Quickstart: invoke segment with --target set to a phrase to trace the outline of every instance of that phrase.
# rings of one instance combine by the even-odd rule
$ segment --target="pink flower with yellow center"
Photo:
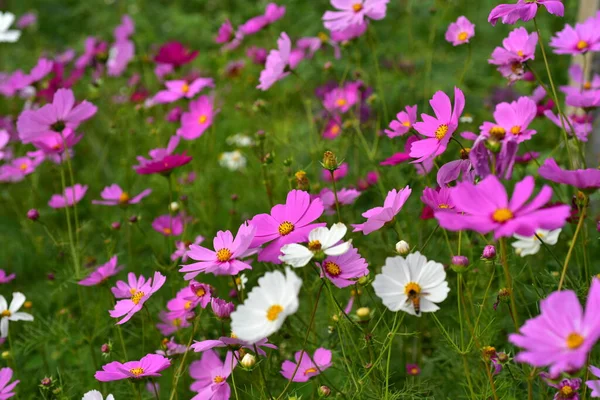
[[[177,136],[187,140],[193,140],[203,135],[204,132],[212,125],[214,117],[218,112],[214,110],[213,102],[212,98],[205,96],[201,96],[196,100],[191,102],[190,107],[188,112],[182,114],[181,119],[181,126],[177,131]]]
[[[155,272],[154,277],[146,281],[141,285],[130,289],[130,297],[120,300],[115,304],[114,309],[109,311],[110,316],[114,318],[119,318],[124,317],[116,324],[122,324],[128,321],[132,316],[143,308],[144,304],[152,295],[162,287],[166,280],[166,277],[159,272]],[[115,293],[115,288],[113,288],[113,293]]]

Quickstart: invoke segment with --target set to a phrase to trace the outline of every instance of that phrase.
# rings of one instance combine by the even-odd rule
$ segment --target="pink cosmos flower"
[[[436,190],[428,187],[426,187],[423,192],[421,199],[422,202],[434,210],[445,211],[452,211],[455,207],[452,201],[451,196],[451,189],[447,187],[441,187]]]
[[[470,38],[472,38],[475,34],[475,25],[469,21],[466,17],[460,16],[457,21],[450,24],[445,34],[445,39],[449,42],[456,46],[466,43],[469,43]]]
[[[559,167],[553,158],[548,158],[543,165],[539,167],[538,172],[543,178],[554,182],[573,186],[582,190],[594,190],[600,188],[600,170],[595,168],[572,170],[565,170]]]
[[[577,64],[573,64],[569,69],[569,75],[576,85],[574,86],[561,86],[560,90],[566,94],[580,94],[580,93],[592,90],[600,90],[600,75],[594,74],[591,80],[587,81],[584,75],[583,70],[581,66]]]
[[[53,194],[48,204],[49,206],[56,209],[63,208],[68,206],[72,206],[80,201],[84,197],[87,190],[89,186],[85,185],[75,184],[74,186],[65,188],[64,194]]]
[[[578,23],[573,27],[567,23],[564,29],[556,33],[556,34],[550,41],[550,46],[553,47],[556,54],[569,54],[571,55],[584,54],[590,51],[600,51],[600,30],[598,29],[597,22],[593,20],[590,20],[584,23]]]
[[[189,367],[190,376],[194,379],[194,383],[190,386],[190,390],[199,393],[190,400],[229,399],[231,394],[231,389],[226,379],[231,375],[233,369],[237,364],[237,360],[231,351],[227,352],[224,362],[221,361],[217,353],[213,349],[203,353],[201,359],[191,363]]]
[[[363,35],[366,31],[368,26],[368,22],[362,22],[364,23],[349,26],[345,29],[337,31],[335,30],[331,32],[331,37],[332,41],[340,43],[343,42],[347,42],[351,40],[355,39]]]
[[[92,117],[97,112],[97,107],[86,101],[81,102],[79,105],[75,106],[75,99],[72,90],[68,89],[58,89],[51,104],[47,104],[36,110],[26,110],[21,113],[17,121],[17,128],[19,133],[19,137],[25,144],[41,138],[46,135],[52,134],[56,132],[62,133],[65,128],[69,128],[74,130],[84,121]]]
[[[254,346],[255,344],[258,351],[257,353],[262,356],[266,356],[266,352],[261,347],[275,349],[279,348],[272,343],[268,343],[268,339],[265,338],[258,341],[254,344],[250,344],[239,339],[232,337],[223,336],[216,340],[211,340],[197,341],[190,347],[196,352],[204,352],[216,348],[221,348],[229,346],[233,348],[241,347],[254,352]],[[236,336],[233,333],[232,336]]]
[[[585,382],[586,384],[592,391],[590,395],[592,397],[600,397],[600,380],[589,380]],[[590,371],[595,377],[600,378],[600,368],[598,368],[594,366],[590,366],[589,369]]]
[[[163,346],[164,350],[157,350],[155,353],[164,356],[171,356],[179,354],[184,354],[188,350],[187,346],[183,344],[178,344],[173,336],[167,342],[163,341]],[[155,390],[151,387],[150,391],[152,394]]]
[[[589,90],[587,91],[573,92],[567,95],[565,101],[566,104],[572,107],[587,108],[594,108],[600,106],[600,90]]]
[[[275,205],[271,210],[271,214],[257,214],[249,223],[256,227],[256,233],[250,247],[253,248],[271,242],[258,254],[258,261],[270,262],[280,264],[279,256],[281,247],[286,244],[304,242],[308,237],[309,232],[315,228],[325,226],[325,223],[312,223],[323,214],[324,208],[321,199],[311,200],[309,193],[299,190],[292,190],[287,194],[286,204]]]
[[[539,375],[548,386],[553,388],[558,389],[553,398],[553,400],[580,400],[581,398],[578,392],[580,388],[582,381],[580,378],[573,378],[555,379],[545,372],[540,372]],[[492,362],[496,369],[502,370],[502,365],[500,364],[492,358]]]
[[[10,282],[15,279],[16,275],[14,273],[7,275],[6,271],[5,271],[2,269],[0,269],[0,284],[5,284]]]
[[[400,211],[413,190],[408,186],[398,191],[394,189],[388,192],[383,207],[375,207],[363,213],[362,216],[368,220],[365,223],[352,225],[354,228],[353,232],[363,232],[364,235],[367,235],[382,228],[386,223],[392,221],[394,218]]]
[[[288,35],[284,32],[282,32],[280,37],[277,42],[278,46],[278,50],[272,49],[266,59],[265,69],[261,73],[259,79],[260,83],[257,88],[264,91],[268,90],[273,84],[289,75],[289,71],[287,73],[285,68],[289,66],[291,49],[291,41]]]
[[[62,155],[65,151],[70,149],[82,139],[82,135],[77,135],[71,128],[65,128],[62,133],[52,132],[45,135],[32,141],[33,146],[40,150],[42,150],[45,155]]]
[[[566,205],[551,206],[543,208],[552,198],[552,189],[548,186],[543,186],[539,194],[530,202],[526,204],[536,186],[533,177],[528,176],[516,184],[512,197],[509,201],[505,188],[495,175],[489,175],[477,185],[467,182],[462,182],[452,189],[451,199],[455,206],[457,213],[450,213],[436,210],[435,215],[441,227],[454,231],[469,229],[484,234],[494,230],[495,238],[506,237],[516,234],[529,237],[533,236],[538,228],[550,230],[561,228],[565,223],[570,214],[570,207]]]
[[[414,136],[410,136],[407,140],[404,148],[404,152],[395,153],[390,157],[380,163],[380,165],[389,166],[394,166],[405,162],[411,160],[410,154],[410,150],[413,143],[419,141],[420,139]],[[433,159],[429,158],[421,164],[414,164],[419,174],[426,173],[430,171],[433,166]]]
[[[296,363],[286,360],[282,364],[280,373],[287,379],[290,379],[295,382],[306,382],[311,378],[319,374],[331,366],[332,352],[324,348],[318,348],[314,353],[312,357],[305,352],[300,351],[295,353],[295,359]]]
[[[94,286],[100,284],[104,282],[110,277],[115,275],[122,270],[123,270],[124,266],[117,266],[117,256],[115,255],[106,263],[96,268],[89,276],[78,282],[79,285],[86,286]]]
[[[145,302],[157,291],[162,287],[166,280],[166,277],[159,272],[155,272],[153,279],[148,279],[142,286],[137,287],[135,291],[130,290],[130,297],[119,301],[115,304],[114,309],[109,311],[110,316],[114,318],[125,317],[116,323],[118,324],[122,324],[128,321],[132,316],[143,308]]]
[[[527,363],[536,367],[550,366],[550,376],[556,376],[562,372],[578,370],[585,365],[588,354],[600,336],[600,320],[597,316],[600,299],[600,280],[593,279],[588,295],[585,310],[583,310],[575,292],[569,290],[554,292],[540,302],[540,315],[528,320],[521,328],[519,333],[509,334],[509,342],[524,349],[514,357],[516,361]]]
[[[552,110],[555,105],[554,101],[550,98],[547,97],[547,93],[543,86],[538,86],[534,91],[530,97],[537,105],[537,110],[536,117],[543,117],[546,110]],[[565,87],[563,86],[561,90]],[[545,102],[543,101],[547,98]]]
[[[421,114],[422,122],[418,122],[414,124],[415,131],[429,138],[416,142],[412,142],[410,156],[418,159],[412,162],[422,162],[429,158],[438,156],[446,150],[448,143],[457,127],[465,105],[465,100],[463,92],[459,89],[455,87],[455,103],[453,109],[450,99],[444,92],[440,91],[436,92],[430,102],[436,117],[432,117],[426,114]]]
[[[29,12],[24,14],[17,20],[16,25],[19,29],[23,29],[29,26],[34,25],[37,21],[37,16],[34,12]]]
[[[286,10],[286,6],[279,6],[275,3],[268,3],[265,9],[265,11],[264,15],[267,20],[269,24],[271,24],[282,18],[285,14]]]
[[[385,17],[387,4],[390,0],[331,0],[331,4],[339,11],[326,11],[323,16],[324,26],[331,31],[341,31],[349,27],[364,24],[367,17],[373,20],[380,20]]]
[[[185,222],[185,218],[181,215],[172,216],[168,214],[157,217],[153,220],[152,224],[152,228],[156,231],[160,233],[165,236],[178,236],[183,233],[183,229]]]
[[[528,129],[529,124],[534,120],[537,114],[537,105],[530,97],[521,97],[517,100],[510,103],[499,103],[494,112],[495,123],[486,122],[480,127],[483,136],[488,137],[492,136],[497,139],[503,138],[516,140],[519,143],[531,139],[533,135],[537,133],[537,130]]]
[[[163,336],[168,336],[176,332],[181,329],[191,326],[190,322],[184,319],[173,317],[168,312],[162,311],[159,314],[159,318],[161,322],[157,323],[156,326]]]
[[[107,69],[108,76],[118,76],[122,75],[128,65],[135,56],[135,45],[133,41],[126,39],[119,39],[109,48],[109,56],[106,63]]]
[[[268,19],[264,15],[260,15],[251,18],[238,27],[239,33],[243,36],[249,36],[255,34],[260,31],[268,25]]]
[[[395,137],[402,136],[408,132],[417,121],[417,105],[413,106],[406,106],[404,111],[399,112],[396,116],[396,120],[394,120],[390,123],[389,128],[384,131],[390,139]]]
[[[182,263],[188,260],[187,252],[189,249],[190,244],[199,245],[204,241],[204,237],[200,235],[197,235],[193,242],[185,241],[175,241],[175,250],[171,257],[171,261],[175,261],[181,258]]]
[[[324,98],[323,104],[326,110],[332,113],[345,113],[351,109],[360,100],[360,93],[359,91],[360,83],[356,82],[346,84],[342,87],[337,87],[327,93]]]
[[[252,62],[258,65],[264,65],[266,61],[267,57],[267,50],[263,48],[259,48],[255,46],[252,46],[248,48],[246,52],[246,56],[250,58]]]
[[[13,374],[13,369],[6,367],[1,369],[0,370],[0,399],[5,400],[15,396],[14,390],[16,386],[21,381],[17,380],[9,383],[12,378]]]
[[[210,302],[212,310],[216,317],[220,319],[228,319],[235,308],[234,304],[225,300],[213,297]]]
[[[182,98],[191,99],[202,90],[207,87],[214,88],[214,82],[212,78],[198,78],[189,83],[185,80],[181,80],[165,81],[166,90],[159,91],[153,98],[152,101],[157,104],[162,104],[174,102]]]
[[[326,44],[330,45],[334,51],[334,57],[337,59],[341,58],[341,51],[338,43],[332,40],[325,34],[319,34],[319,37],[305,37],[298,40],[296,44],[298,48],[306,50],[306,57],[310,59],[319,50]]]
[[[327,256],[320,265],[321,269],[321,277],[327,277],[337,288],[343,288],[352,285],[356,283],[355,279],[368,275],[368,265],[365,259],[361,257],[356,248],[350,246],[350,249],[345,253],[339,256]]]
[[[112,184],[112,185],[105,187],[101,193],[102,200],[93,200],[92,204],[112,206],[125,206],[131,204],[136,204],[140,202],[143,198],[151,194],[152,190],[148,189],[143,190],[140,194],[131,198],[129,194],[121,189],[117,184]]]
[[[186,64],[194,60],[198,56],[198,51],[191,51],[185,47],[181,42],[173,41],[165,44],[160,48],[156,56],[154,58],[154,62],[162,64],[168,64],[176,68]]]
[[[592,124],[588,121],[580,122],[577,121],[570,116],[567,116],[567,121],[564,121],[564,125],[569,135],[572,135],[571,129],[569,127],[568,122],[570,122],[573,127],[575,135],[578,139],[584,142],[588,142],[588,135],[592,132],[593,128]],[[557,127],[562,128],[563,124],[560,117],[555,114],[550,109],[544,112],[545,116],[554,123]]]
[[[338,137],[342,132],[342,121],[340,115],[335,115],[329,119],[322,134],[323,138],[327,139],[332,140]]]
[[[256,229],[253,225],[249,225],[245,223],[239,229],[235,239],[230,231],[219,231],[213,241],[214,252],[203,247],[195,245],[190,245],[190,249],[186,255],[191,259],[198,262],[183,266],[178,272],[186,272],[184,279],[189,280],[201,273],[211,273],[215,275],[236,275],[241,271],[247,269],[252,269],[251,265],[239,260],[255,252],[254,249],[250,248],[255,235]]]
[[[332,215],[336,213],[335,197],[334,193],[331,189],[327,188],[323,188],[316,197],[318,197],[322,202],[325,209],[325,215]],[[361,192],[355,189],[339,189],[337,194],[339,205],[350,205],[354,203],[357,198],[361,195]]]
[[[338,169],[333,172],[333,180],[338,181],[342,179],[348,174],[349,168],[348,164],[344,162],[344,163],[340,164]],[[332,182],[332,177],[330,171],[326,169],[322,169],[322,171],[321,176],[324,181],[328,182]]]
[[[527,21],[531,20],[537,15],[538,5],[544,6],[550,14],[562,17],[564,14],[564,6],[561,0],[518,0],[517,4],[502,4],[494,8],[488,16],[488,21],[494,26],[499,18],[503,24],[514,24],[517,20]]]
[[[195,292],[188,285],[182,289],[178,291],[175,298],[171,299],[167,302],[168,316],[171,319],[192,320],[195,314],[194,310],[201,302],[201,300],[205,299],[205,305],[202,307],[205,308],[207,303],[210,301],[210,292],[201,291],[202,296],[196,296]]]
[[[171,366],[171,363],[169,359],[161,355],[150,353],[152,354],[148,354],[138,361],[130,361],[125,363],[121,363],[116,361],[107,364],[102,367],[102,371],[96,371],[95,378],[101,382],[106,382],[125,379],[139,379],[147,377],[159,377],[161,376],[160,372]]]
[[[469,160],[473,169],[475,174],[481,178],[484,178],[491,174],[493,174],[503,179],[511,179],[517,151],[518,151],[518,143],[514,138],[510,137],[500,143],[500,147],[499,152],[492,152],[487,146],[488,141],[482,134],[474,143],[469,154]],[[473,181],[471,175],[469,181]]]
[[[538,40],[538,36],[536,32],[529,34],[525,28],[521,27],[510,32],[507,38],[503,40],[503,47],[496,47],[492,53],[491,58],[487,61],[491,64],[496,65],[503,76],[514,80],[521,79],[524,73],[524,69],[522,65],[526,61],[535,59],[535,52]]]
[[[116,299],[129,298],[133,294],[137,292],[141,288],[147,284],[151,283],[152,279],[148,279],[147,282],[145,277],[140,274],[139,278],[133,273],[131,271],[128,275],[128,282],[126,283],[123,281],[117,281],[116,286],[111,288],[111,291]]]
[[[220,44],[226,43],[230,41],[233,37],[234,29],[230,21],[226,20],[220,27],[217,35],[215,38],[215,43]]]
[[[148,151],[151,159],[149,159],[139,156],[137,158],[139,165],[133,167],[138,174],[153,174],[158,173],[168,175],[173,169],[187,164],[192,160],[192,156],[188,156],[184,153],[180,154],[172,154],[179,143],[180,139],[178,136],[172,136],[169,141],[167,148],[159,148]]]
[[[176,131],[177,136],[181,137],[187,140],[193,140],[199,137],[212,125],[214,117],[219,112],[214,110],[213,102],[212,98],[205,96],[201,96],[196,100],[191,102],[190,105],[189,111],[182,114],[181,119],[181,127]]]

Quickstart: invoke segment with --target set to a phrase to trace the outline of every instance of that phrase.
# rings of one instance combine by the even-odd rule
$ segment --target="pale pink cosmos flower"
[[[65,191],[61,194],[53,194],[48,204],[49,206],[56,209],[63,208],[68,206],[72,206],[77,203],[85,196],[88,186],[86,185],[75,184],[74,186],[65,188]]]
[[[326,169],[322,169],[321,177],[324,181],[328,182],[332,182],[334,179],[336,182],[342,179],[348,174],[349,168],[348,164],[344,162],[344,163],[340,164],[338,169],[336,169],[333,173],[333,180],[331,174],[331,172],[330,171]]]
[[[254,345],[256,345],[257,353],[265,358],[266,352],[261,347],[276,349],[279,347],[269,342],[266,338],[259,340],[253,344],[243,341],[237,338],[233,332],[231,337],[223,336],[216,340],[195,341],[191,348],[196,352],[204,352],[216,348],[221,348],[229,346],[236,347],[241,347],[254,352]]]
[[[102,366],[102,370],[95,373],[95,378],[101,382],[107,382],[125,379],[140,379],[148,377],[159,377],[161,376],[160,372],[169,367],[171,364],[170,360],[161,355],[155,354],[148,354],[138,361],[131,361],[123,363],[115,361]]]
[[[193,242],[185,241],[175,241],[175,250],[171,256],[171,261],[175,261],[181,258],[182,263],[188,260],[187,252],[189,249],[190,244],[199,245],[204,241],[204,237],[200,235],[197,235]]]
[[[492,137],[498,140],[508,139],[515,140],[519,143],[531,139],[537,132],[536,130],[528,129],[529,125],[535,118],[537,114],[537,106],[534,100],[524,96],[510,103],[499,103],[496,107],[494,114],[495,123],[488,122],[484,122],[480,128],[484,137]]]
[[[2,269],[0,269],[0,284],[5,284],[10,282],[15,279],[16,275],[14,273],[7,275],[6,271],[5,271]]]
[[[359,88],[361,84],[357,82],[353,82],[340,87],[335,88],[327,93],[324,98],[323,103],[325,109],[331,112],[336,112],[345,113],[351,109],[352,107],[356,105],[360,98]]]
[[[38,149],[42,151],[46,155],[63,155],[63,153],[71,148],[80,141],[83,135],[78,135],[71,128],[66,128],[60,133],[56,132],[52,132],[45,135],[32,141],[31,144]]]
[[[180,236],[183,232],[183,227],[187,219],[181,215],[171,216],[173,215],[168,214],[157,217],[153,220],[152,224],[152,228],[156,231],[160,233],[165,236]]]
[[[128,321],[132,316],[143,308],[145,302],[157,291],[162,287],[166,280],[166,277],[159,272],[155,272],[154,277],[145,282],[134,291],[130,290],[130,298],[127,298],[120,300],[115,304],[114,309],[109,311],[110,316],[113,318],[118,318],[123,317],[117,324],[122,324]]]
[[[98,267],[85,278],[77,283],[80,285],[85,286],[94,286],[105,282],[108,278],[113,276],[123,270],[124,266],[117,266],[118,260],[116,254],[106,263]]]
[[[163,346],[164,350],[157,350],[155,353],[164,356],[171,356],[179,354],[184,354],[188,349],[187,345],[182,344],[178,344],[173,336],[167,342],[163,342]],[[154,390],[151,385],[150,392],[154,394]]]
[[[266,59],[265,69],[261,73],[259,79],[260,83],[257,88],[264,91],[268,90],[273,84],[289,75],[285,68],[289,66],[291,49],[291,41],[288,35],[283,31],[278,41],[278,50],[272,49]]]
[[[318,348],[314,353],[312,357],[304,351],[300,351],[296,352],[294,357],[296,362],[285,360],[282,364],[280,373],[287,379],[290,379],[294,382],[306,382],[311,378],[318,375],[332,365],[332,353],[330,350],[323,348]]]
[[[445,34],[445,40],[453,44],[453,46],[457,46],[462,44],[469,43],[470,38],[475,37],[475,25],[468,20],[465,16],[460,16],[457,21],[450,24]]]
[[[115,286],[111,288],[111,291],[117,299],[127,298],[138,291],[142,287],[153,279],[148,279],[148,282],[145,277],[141,275],[138,278],[134,273],[130,272],[128,275],[128,282],[121,281],[117,281]]]
[[[17,380],[9,383],[13,376],[13,370],[8,367],[0,369],[0,399],[5,400],[15,396],[16,393],[14,392],[15,386],[21,382]]]
[[[401,136],[409,132],[417,120],[417,105],[412,106],[406,106],[404,111],[399,112],[396,116],[396,120],[394,120],[390,123],[389,128],[385,130],[386,135],[390,138]]]
[[[511,78],[511,80],[521,79],[524,73],[523,63],[527,61],[535,59],[535,52],[538,40],[538,36],[536,32],[529,34],[523,26],[510,32],[507,38],[503,39],[503,47],[496,47],[492,53],[491,57],[488,61],[490,64],[497,65],[499,71],[504,77]]]
[[[101,193],[102,200],[93,200],[92,204],[112,206],[126,206],[130,204],[137,204],[145,197],[151,194],[152,190],[150,189],[146,189],[134,197],[130,197],[129,193],[124,191],[116,184],[112,184],[112,185],[105,187]]]
[[[326,44],[330,45],[334,51],[334,56],[337,60],[341,58],[341,51],[338,43],[329,38],[326,34],[322,33],[317,37],[305,37],[298,40],[296,44],[298,48],[306,50],[306,58],[312,58],[316,52],[322,48]]]
[[[516,4],[503,4],[499,5],[492,10],[488,17],[488,21],[494,26],[499,18],[505,24],[514,24],[517,20],[528,21],[536,16],[539,4],[540,5],[544,6],[550,14],[562,17],[564,14],[564,6],[561,0],[518,0]]]
[[[46,135],[52,134],[57,132],[61,134],[66,127],[74,130],[84,121],[92,117],[97,111],[97,107],[86,101],[84,101],[75,106],[75,98],[71,89],[58,89],[54,95],[53,102],[42,107],[36,110],[26,110],[21,113],[17,121],[17,127],[21,141],[28,143],[41,138]]]
[[[589,396],[596,398],[600,397],[600,380],[596,379],[594,380],[589,380],[585,382],[588,388],[590,388],[592,391]],[[589,366],[589,370],[596,378],[600,378],[600,368],[593,366]]]
[[[160,331],[163,336],[168,336],[176,332],[181,329],[191,326],[190,322],[184,319],[178,318],[177,317],[173,318],[168,312],[162,311],[159,314],[160,322],[156,324],[157,329]]]
[[[339,31],[331,31],[331,37],[332,41],[340,43],[347,42],[357,38],[363,35],[366,31],[368,26],[368,22],[363,22],[365,23],[354,25],[348,26],[347,28]]]
[[[382,228],[387,223],[393,220],[400,211],[412,192],[412,190],[409,186],[408,186],[398,191],[394,189],[388,192],[383,207],[375,207],[363,213],[362,216],[368,220],[361,224],[353,224],[354,229],[353,232],[363,232],[364,235],[367,235]]]
[[[166,90],[159,91],[153,98],[153,103],[160,104],[171,103],[183,98],[192,99],[197,94],[205,88],[214,88],[214,82],[212,78],[204,78],[200,77],[190,82],[183,80],[174,80],[165,82]]]
[[[455,206],[456,214],[438,210],[434,213],[442,228],[453,231],[466,230],[472,230],[484,234],[493,231],[495,238],[508,237],[514,234],[530,237],[535,235],[537,229],[544,229],[551,230],[563,227],[570,214],[570,207],[566,205],[550,206],[545,207],[552,197],[552,189],[548,186],[543,186],[539,193],[531,202],[527,203],[535,188],[534,177],[528,176],[516,184],[511,200],[507,194],[506,190],[496,175],[489,175],[477,185],[467,182],[459,183],[451,192],[451,199]]]
[[[22,15],[20,16],[15,25],[20,29],[23,29],[29,26],[36,24],[37,20],[37,16],[34,12],[29,12]]]
[[[194,310],[199,303],[199,299],[192,290],[189,285],[178,291],[175,297],[171,299],[167,302],[168,317],[171,319],[192,320],[195,314]],[[210,298],[210,291],[208,296],[202,296]]]
[[[212,310],[216,317],[220,319],[229,319],[231,314],[235,310],[235,306],[232,302],[228,302],[225,300],[213,297],[210,302]]]
[[[581,169],[573,170],[565,170],[559,167],[555,160],[552,158],[548,158],[538,170],[539,175],[546,179],[554,182],[572,186],[582,190],[595,190],[600,188],[600,170],[596,168]]]
[[[179,272],[187,272],[183,279],[188,280],[192,279],[200,273],[211,273],[215,275],[236,275],[241,271],[247,269],[252,269],[251,265],[240,260],[256,252],[251,246],[256,230],[255,226],[244,223],[239,229],[235,239],[230,231],[219,231],[213,241],[214,252],[203,247],[195,245],[190,245],[190,249],[187,253],[188,258],[198,262],[182,266]]]
[[[129,39],[135,30],[134,21],[127,15],[123,15],[120,26],[117,26],[113,32],[115,38],[115,42],[109,50],[109,56],[107,62],[107,71],[109,76],[120,76],[125,70],[130,61],[134,58],[135,52],[135,45],[133,41]]]
[[[568,95],[573,94],[579,94],[592,90],[600,90],[600,75],[596,74],[593,75],[592,79],[588,81],[584,75],[582,67],[578,64],[573,64],[569,69],[569,75],[576,85],[574,86],[561,86],[560,89],[562,92]]]
[[[465,105],[465,100],[463,92],[459,89],[455,87],[454,91],[455,95],[455,103],[453,108],[449,97],[444,92],[440,91],[436,92],[430,102],[436,117],[430,116],[426,114],[421,114],[422,122],[418,122],[414,124],[414,129],[421,134],[427,137],[428,139],[412,142],[410,156],[418,159],[412,162],[422,162],[429,158],[438,156],[445,151],[454,131],[456,130]]]
[[[231,389],[226,379],[231,375],[233,369],[237,364],[237,359],[231,351],[227,352],[226,358],[222,362],[215,350],[208,350],[202,354],[201,359],[191,363],[189,367],[189,372],[194,381],[190,387],[190,390],[197,393],[191,400],[225,400],[230,398],[231,393]]]
[[[177,136],[187,140],[193,140],[203,135],[203,133],[212,125],[214,117],[219,111],[214,110],[213,99],[207,96],[200,96],[199,98],[191,102],[190,105],[189,111],[182,114],[181,119],[181,127],[176,131]]]
[[[322,134],[323,138],[327,139],[332,140],[336,138],[341,134],[342,130],[342,121],[340,115],[335,115],[329,119]]]
[[[342,31],[349,27],[363,24],[367,18],[374,20],[380,20],[385,17],[388,0],[331,0],[331,5],[339,11],[326,11],[323,16],[324,27],[332,31]]]
[[[563,30],[558,32],[550,41],[550,46],[554,48],[554,53],[559,54],[567,54],[571,55],[584,54],[590,51],[594,52],[600,50],[600,29],[598,29],[597,21],[592,19],[582,23],[578,23],[573,27],[567,23]]]
[[[307,192],[299,190],[291,190],[287,196],[286,203],[275,205],[271,210],[271,214],[257,214],[249,223],[257,228],[251,248],[270,242],[258,255],[258,260],[280,264],[279,256],[281,247],[286,244],[303,242],[308,238],[308,234],[315,228],[325,226],[325,223],[312,223],[323,214],[324,209],[321,199],[312,200]]]
[[[565,120],[557,115],[551,110],[545,110],[544,115],[558,127],[566,129],[567,133],[571,136],[574,133],[576,138],[587,143],[589,134],[592,132],[593,128],[592,123],[588,121],[581,122],[576,120],[570,116]],[[573,128],[574,131],[573,133],[569,127],[569,122]]]
[[[324,206],[326,215],[331,215],[335,214],[336,210],[335,197],[334,193],[331,189],[327,188],[323,188],[316,197],[320,198]],[[348,188],[344,188],[337,191],[337,194],[339,205],[350,205],[354,203],[357,198],[361,195],[361,192],[355,189]]]
[[[328,256],[320,263],[321,271],[321,277],[327,277],[337,288],[343,288],[355,284],[357,278],[368,275],[368,265],[365,259],[361,257],[356,248],[350,246],[350,249],[344,254],[337,256]]]

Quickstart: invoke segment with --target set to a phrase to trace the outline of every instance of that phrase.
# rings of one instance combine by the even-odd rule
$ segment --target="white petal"
[[[84,394],[82,400],[103,400],[103,396],[102,395],[99,391],[95,390],[93,390]],[[109,398],[113,395],[109,395],[106,400],[110,400]]]
[[[18,321],[20,320],[25,321],[33,321],[34,319],[34,317],[30,314],[23,312],[15,312],[17,313],[13,313],[8,319],[12,321]]]
[[[384,274],[377,274],[372,284],[377,296],[382,299],[383,304],[391,311],[397,311],[401,309],[404,303],[406,303],[407,297],[404,292],[404,285],[401,285]]]
[[[8,309],[8,306],[5,298],[3,297],[5,296],[0,295],[0,312],[4,311]]]
[[[15,292],[14,294],[13,292],[13,297],[9,308],[10,312],[14,314],[14,313],[18,311],[24,303],[26,299],[26,298],[23,294],[19,292]]]
[[[334,256],[338,256],[346,253],[351,247],[352,240],[347,241],[349,242],[344,242],[338,245],[325,250],[324,253],[327,255]]]
[[[5,32],[0,32],[0,42],[7,42],[12,43],[16,42],[20,38],[21,32],[16,30],[9,30]]]
[[[321,242],[323,250],[329,248],[337,243],[345,237],[347,231],[347,227],[342,223],[335,223],[330,229],[328,233]]]
[[[9,322],[8,318],[5,317],[0,320],[0,337],[5,338],[8,336],[8,330]]]
[[[318,241],[322,244],[326,239],[329,233],[329,232],[328,228],[324,227],[320,227],[313,229],[309,234],[309,241]]]
[[[297,244],[290,244],[284,245],[281,249],[282,255],[278,257],[281,261],[294,267],[302,267],[307,265],[313,257],[313,253],[307,248],[301,245]]]

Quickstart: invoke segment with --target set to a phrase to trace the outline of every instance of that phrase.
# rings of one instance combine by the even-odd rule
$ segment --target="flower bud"
[[[469,147],[465,148],[461,148],[460,153],[460,158],[463,160],[468,160],[469,158],[469,154],[471,150],[471,148],[467,148]]]
[[[367,283],[369,279],[368,275],[364,275],[359,278],[357,282],[359,285],[363,285],[367,284]]]
[[[1,353],[1,357],[4,359],[10,359],[11,357],[11,352],[9,351],[4,351]]]
[[[330,171],[334,171],[338,169],[339,167],[339,163],[334,153],[330,151],[326,151],[323,156],[322,167]]]
[[[496,258],[496,249],[494,245],[486,245],[483,250],[481,258],[484,259],[488,260],[492,260]]]
[[[307,176],[305,171],[299,170],[301,171],[299,171],[295,173],[296,183],[296,189],[301,190],[308,191],[310,188],[310,183]]]
[[[240,362],[241,366],[245,368],[252,368],[256,363],[256,357],[253,355],[249,353],[246,353]]]
[[[121,226],[121,223],[117,221],[116,221],[112,223],[111,224],[111,228],[114,230],[120,230]]]
[[[138,222],[138,216],[134,215],[129,217],[128,221],[133,224],[134,223]]]
[[[458,255],[457,256],[453,256],[451,262],[451,266],[450,266],[452,270],[458,273],[461,273],[466,271],[469,265],[469,261],[467,257]]]
[[[405,241],[404,240],[400,240],[400,241],[396,243],[395,248],[396,248],[396,252],[401,255],[405,255],[409,253],[410,249],[410,248],[409,244]]]
[[[40,382],[40,386],[46,387],[50,387],[52,384],[52,378],[48,377],[44,377]]]
[[[175,202],[170,203],[169,208],[169,210],[173,212],[177,212],[180,208],[180,207],[179,203],[174,201]]]
[[[31,220],[32,221],[37,221],[39,218],[39,213],[37,209],[30,209],[27,213],[27,218]]]
[[[324,385],[318,388],[318,393],[319,397],[324,398],[329,397],[331,393],[331,389],[328,387]]]
[[[503,288],[499,290],[498,295],[498,299],[501,301],[507,302],[510,300],[511,292],[510,294],[510,289],[506,288]]]
[[[510,357],[504,352],[498,352],[497,355],[498,361],[501,363],[507,363],[510,359]]]
[[[484,359],[488,360],[496,356],[496,350],[494,347],[490,346],[484,346],[482,349],[482,354],[484,358]]]
[[[110,343],[106,343],[101,346],[101,352],[105,354],[107,354],[111,352],[111,345]]]
[[[358,309],[357,308],[356,315],[362,320],[366,320],[370,318],[370,309],[367,307],[362,307]]]
[[[33,305],[34,304],[30,301],[26,301],[23,303],[23,307],[26,309],[31,309]]]

